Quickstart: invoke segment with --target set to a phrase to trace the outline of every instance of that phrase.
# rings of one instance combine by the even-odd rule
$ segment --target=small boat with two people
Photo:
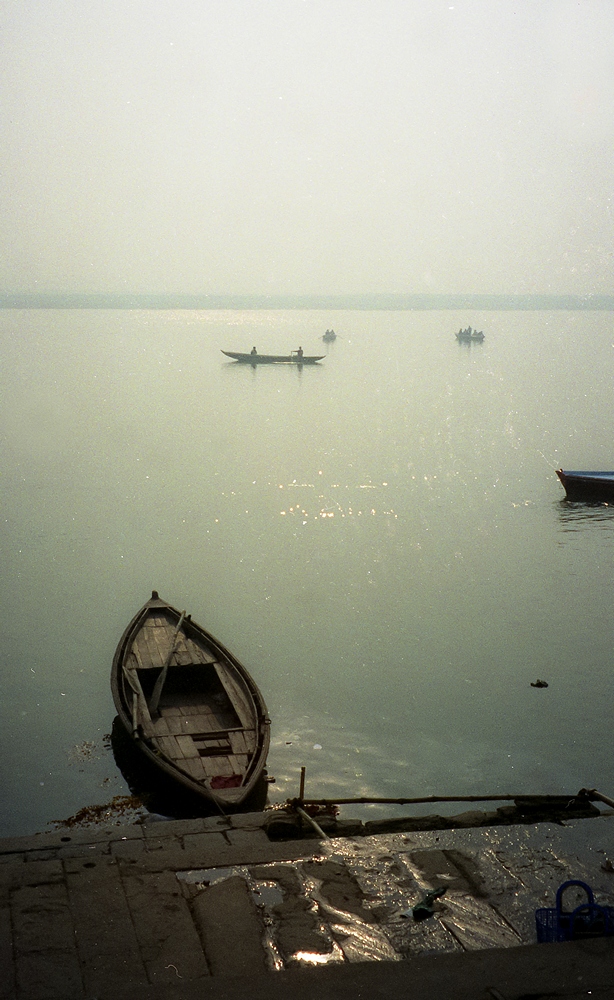
[[[326,356],[309,356],[305,355],[301,347],[287,355],[264,355],[258,354],[254,346],[250,353],[246,353],[222,351],[223,354],[237,362],[254,366],[265,364],[289,364],[296,365],[315,364],[321,361]]]
[[[471,325],[465,329],[460,329],[456,334],[456,339],[460,342],[473,342],[471,341],[482,342],[484,339],[484,334],[482,331],[472,330]]]
[[[564,487],[567,495],[567,499],[574,500],[597,501],[614,501],[614,471],[589,471],[556,469],[556,474]]]
[[[323,342],[328,343],[334,342],[337,338],[337,335],[333,329],[327,329],[321,339]]]
[[[193,795],[214,804],[223,811],[240,807],[259,786],[268,754],[270,722],[264,700],[255,682],[240,661],[208,632],[184,613],[162,600],[154,590],[152,596],[130,622],[121,638],[114,656],[111,678],[112,695],[121,723],[138,748],[156,770]]]

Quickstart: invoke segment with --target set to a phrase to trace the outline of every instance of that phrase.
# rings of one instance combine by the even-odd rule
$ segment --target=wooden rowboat
[[[556,473],[565,489],[569,499],[588,500],[614,500],[614,471],[576,471],[557,469]]]
[[[111,684],[114,701],[121,722],[150,762],[189,791],[226,809],[236,809],[249,797],[262,777],[268,751],[270,722],[262,695],[246,669],[221,643],[184,613],[166,603],[155,592],[130,622],[119,643],[113,661]]]
[[[271,355],[261,355],[257,354],[222,351],[222,353],[236,361],[242,363],[247,363],[252,365],[269,364],[292,364],[296,365],[315,364],[323,359],[326,356],[307,356],[298,354],[298,352],[293,352],[289,355],[285,356]]]

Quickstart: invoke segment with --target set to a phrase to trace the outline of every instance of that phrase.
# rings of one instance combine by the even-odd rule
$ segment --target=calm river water
[[[115,713],[108,683],[112,655],[123,628],[154,589],[218,636],[245,663],[263,690],[272,721],[270,801],[296,795],[301,764],[307,767],[307,793],[316,796],[572,792],[589,785],[614,794],[614,765],[609,753],[613,703],[614,507],[568,504],[553,468],[614,468],[610,407],[614,366],[614,337],[611,313],[297,312],[0,311],[2,644],[0,836],[32,832],[129,791],[108,743]],[[246,368],[225,360],[220,349],[282,353],[298,347],[327,356],[319,368]],[[486,333],[484,344],[459,345],[453,332],[470,323]],[[328,347],[318,338],[332,325],[340,336]],[[549,688],[530,687],[540,677]]]

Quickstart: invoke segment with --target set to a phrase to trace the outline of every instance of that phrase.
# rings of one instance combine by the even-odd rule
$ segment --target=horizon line
[[[0,309],[36,308],[195,309],[224,310],[261,309],[356,310],[425,310],[479,309],[483,311],[514,310],[582,309],[614,310],[614,294],[592,293],[382,293],[356,293],[329,295],[307,294],[253,294],[98,292],[0,292]]]

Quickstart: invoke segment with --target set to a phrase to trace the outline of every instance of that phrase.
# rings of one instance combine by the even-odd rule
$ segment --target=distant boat
[[[283,356],[275,355],[262,355],[255,353],[245,353],[222,351],[222,353],[240,363],[246,363],[251,365],[270,364],[291,364],[295,365],[314,364],[322,360],[326,356],[306,356],[294,350],[290,355]]]
[[[327,329],[325,333],[322,337],[323,342],[328,343],[335,341],[337,337],[336,333],[331,329]]]
[[[111,680],[112,693],[121,723],[144,756],[169,778],[189,792],[227,808],[238,808],[254,791],[263,774],[269,745],[269,721],[263,697],[245,667],[217,640],[188,616],[162,601],[156,591],[130,622],[119,643],[114,657]]]
[[[565,489],[569,499],[588,500],[614,500],[614,471],[582,471],[557,469],[556,473]]]
[[[468,342],[473,341],[482,342],[484,339],[484,333],[481,331],[475,331],[469,326],[468,328],[459,330],[456,334],[456,339],[462,342]]]

